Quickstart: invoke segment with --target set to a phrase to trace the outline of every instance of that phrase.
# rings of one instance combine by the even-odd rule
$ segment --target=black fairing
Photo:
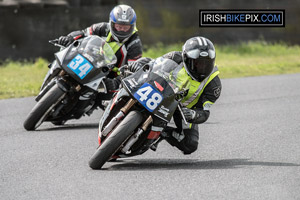
[[[86,37],[85,39],[77,41],[76,41],[67,48],[66,51],[65,55],[61,64],[59,59],[57,59],[59,62],[62,68],[73,78],[80,84],[84,84],[88,83],[105,76],[108,75],[109,71],[109,67],[108,66],[104,66],[96,67],[97,65],[97,60],[87,54],[82,52],[83,50],[86,46],[89,40]],[[83,57],[90,63],[92,67],[91,70],[87,73],[85,77],[81,78],[71,69],[68,66],[77,55],[79,55]]]
[[[174,91],[174,86],[172,82],[162,77],[155,72],[151,66],[149,69],[141,69],[134,74],[122,80],[122,84],[126,87],[123,87],[133,96],[141,87],[144,83],[148,83],[159,91],[163,98],[163,100],[159,104],[152,112],[152,114],[168,122],[170,121],[179,103],[176,99],[176,94]],[[168,69],[168,71],[174,70],[178,65],[171,60],[167,59],[168,60],[164,63],[170,66],[167,67],[174,66],[172,69]]]
[[[66,93],[64,99],[55,106],[52,111],[44,121],[62,121],[74,118],[78,119],[85,114],[90,115],[98,105],[97,101],[98,89],[103,78],[108,74],[110,69],[116,62],[116,58],[114,53],[110,46],[106,43],[104,39],[93,35],[74,42],[69,46],[54,54],[56,59],[53,63],[45,79],[43,89],[37,98],[37,101],[42,98],[45,93],[55,84],[59,85],[61,89],[63,88]],[[88,63],[90,69],[85,76],[80,78],[75,72],[77,69],[84,68],[84,63]],[[72,68],[69,66],[72,61],[79,54],[82,58],[82,62]],[[110,97],[110,94],[104,94],[100,96],[103,98]],[[64,75],[60,75],[61,69],[65,71]],[[74,89],[79,85],[81,86],[79,90]]]

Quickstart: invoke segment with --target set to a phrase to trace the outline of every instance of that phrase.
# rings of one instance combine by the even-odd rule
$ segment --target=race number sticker
[[[162,101],[163,99],[162,95],[151,85],[147,83],[144,83],[134,95],[134,96],[145,108],[151,112],[153,112]]]
[[[91,71],[93,67],[90,63],[89,61],[79,54],[77,56],[73,58],[71,62],[67,65],[80,79],[82,79]]]

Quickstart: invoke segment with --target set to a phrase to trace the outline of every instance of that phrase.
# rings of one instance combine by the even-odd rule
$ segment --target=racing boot
[[[161,133],[159,138],[151,145],[150,149],[154,151],[156,151],[157,148],[159,143],[163,140],[166,139],[167,141],[167,138],[172,137],[172,133],[174,132],[175,128],[171,127],[166,127]]]

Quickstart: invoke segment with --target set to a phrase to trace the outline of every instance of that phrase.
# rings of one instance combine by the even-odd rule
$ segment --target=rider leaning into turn
[[[116,72],[118,68],[125,64],[129,64],[134,61],[138,60],[142,55],[142,44],[136,26],[136,19],[137,19],[135,11],[129,6],[125,5],[119,5],[114,7],[110,13],[109,22],[103,22],[95,24],[85,29],[72,32],[66,36],[60,36],[58,43],[64,46],[68,46],[73,42],[78,39],[92,35],[97,35],[103,38],[106,38],[106,40],[113,50],[117,58],[117,62],[114,70],[110,73],[105,81],[106,87],[110,90],[116,90],[119,86],[120,80],[117,76]]]
[[[183,107],[182,111],[188,123],[187,125],[183,119],[179,110],[176,110],[173,116],[176,128],[170,127],[169,126],[165,128],[162,134],[162,138],[167,140],[171,145],[175,146],[186,154],[191,154],[197,149],[199,136],[198,128],[198,124],[204,123],[209,118],[210,112],[210,108],[216,101],[219,97],[221,92],[221,82],[218,76],[219,72],[217,66],[215,66],[215,59],[216,55],[214,46],[212,42],[206,38],[202,37],[193,37],[185,42],[182,49],[182,52],[176,51],[171,52],[163,56],[163,58],[167,58],[173,60],[178,65],[182,67],[177,73],[176,77],[176,81],[189,79],[190,84],[188,92],[181,102],[184,107]],[[127,68],[131,71],[136,71],[152,59],[146,58],[142,58]],[[151,147],[156,150],[157,144]]]

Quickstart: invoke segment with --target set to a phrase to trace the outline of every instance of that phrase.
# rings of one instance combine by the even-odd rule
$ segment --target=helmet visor
[[[212,72],[214,65],[214,61],[208,58],[200,58],[194,59],[186,57],[185,56],[185,61],[187,69],[192,78],[198,81],[201,81],[207,77]]]
[[[212,72],[214,65],[214,63],[211,59],[207,58],[198,59],[200,58],[193,60],[192,61],[191,70],[193,75],[194,75],[197,80],[201,81],[208,76]]]
[[[112,27],[112,30],[116,36],[120,39],[123,39],[128,37],[132,34],[134,29],[134,25],[124,24],[119,24],[112,22],[111,21],[112,25],[111,23]]]

